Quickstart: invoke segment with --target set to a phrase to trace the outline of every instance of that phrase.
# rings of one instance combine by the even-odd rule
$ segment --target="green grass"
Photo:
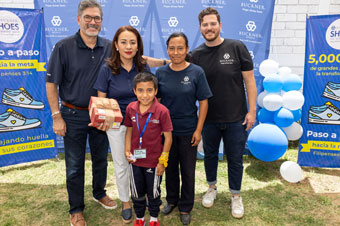
[[[340,201],[339,194],[325,194],[315,193],[308,180],[315,174],[340,176],[340,169],[304,168],[304,178],[301,182],[294,184],[288,183],[281,178],[279,170],[281,164],[287,160],[297,161],[297,150],[291,149],[280,159],[274,162],[263,162],[249,156],[244,157],[244,172],[242,188],[242,195],[245,208],[245,216],[241,219],[234,219],[230,213],[230,195],[228,191],[227,170],[227,164],[225,160],[219,163],[218,186],[218,196],[213,207],[209,209],[202,207],[201,200],[207,188],[204,170],[203,161],[199,160],[197,164],[196,177],[196,191],[195,204],[192,213],[192,226],[215,225],[318,225],[340,225]],[[0,225],[8,226],[17,225],[50,225],[54,226],[69,225],[68,205],[65,181],[65,166],[62,154],[60,160],[54,159],[35,162],[0,168]],[[113,210],[105,210],[92,200],[91,189],[91,161],[87,155],[86,166],[85,191],[85,209],[84,213],[88,226],[103,225],[123,225],[120,215],[120,208]],[[109,163],[107,188],[108,194],[120,204],[116,190],[114,172],[112,160],[110,158]],[[177,208],[168,216],[160,216],[160,225],[181,225]],[[165,203],[165,189],[163,180],[162,187],[162,198]]]

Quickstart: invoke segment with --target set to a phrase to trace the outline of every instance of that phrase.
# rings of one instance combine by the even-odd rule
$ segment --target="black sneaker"
[[[190,213],[186,214],[180,214],[180,219],[184,226],[185,225],[189,225],[190,224],[191,216],[190,218]]]
[[[122,209],[121,215],[122,217],[123,222],[127,224],[131,222],[132,220],[132,209],[130,208],[126,209]]]

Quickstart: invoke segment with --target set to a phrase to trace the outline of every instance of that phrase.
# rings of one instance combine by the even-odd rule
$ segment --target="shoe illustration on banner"
[[[38,119],[29,119],[25,117],[17,112],[9,108],[5,113],[0,114],[0,132],[8,132],[21,130],[30,129],[37,127],[41,125],[41,121]]]
[[[308,117],[309,123],[320,124],[330,124],[339,125],[340,123],[340,110],[330,102],[326,102],[324,105],[320,106],[310,106]]]
[[[340,101],[340,83],[328,82],[325,87],[324,91],[323,92],[323,96],[337,101]]]
[[[40,101],[34,100],[32,96],[22,87],[20,89],[14,90],[6,88],[5,89],[2,95],[2,103],[5,104],[18,107],[34,109],[42,109],[44,108],[44,104]]]

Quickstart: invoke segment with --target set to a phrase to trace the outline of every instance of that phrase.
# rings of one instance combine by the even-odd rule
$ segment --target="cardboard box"
[[[120,112],[120,108],[118,102],[114,99],[109,98],[97,97],[91,96],[91,97],[89,105],[89,112],[92,112],[92,108],[95,107],[96,107],[100,109],[106,109],[119,110]]]
[[[110,109],[101,109],[94,107],[93,107],[91,112],[90,113],[91,122],[92,126],[97,127],[102,123],[107,123],[112,126],[109,127],[118,129],[123,119],[122,115],[119,109],[119,111],[118,111]]]
[[[89,105],[89,112],[92,126],[96,127],[100,125],[102,123],[107,123],[112,126],[109,128],[119,128],[121,123],[123,119],[122,113],[121,113],[118,102],[114,99],[105,98],[97,97],[91,97]]]

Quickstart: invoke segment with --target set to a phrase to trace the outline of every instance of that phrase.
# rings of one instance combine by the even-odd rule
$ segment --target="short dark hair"
[[[174,38],[179,37],[183,37],[185,41],[186,47],[189,47],[188,43],[188,39],[186,35],[182,32],[175,32],[171,34],[168,38],[166,42],[167,48],[168,46],[168,45],[171,39]]]
[[[171,34],[168,38],[166,42],[167,48],[168,48],[169,43],[172,38],[180,37],[184,37],[182,38],[186,41],[185,42],[186,47],[189,47],[188,43],[188,39],[186,35],[182,32],[175,32]],[[191,62],[192,60],[191,56],[188,54],[187,54],[185,59],[187,62]]]
[[[103,11],[101,6],[100,3],[99,3],[95,0],[83,0],[79,3],[77,13],[77,16],[82,16],[83,11],[88,8],[93,8],[95,7],[99,9],[100,10],[100,14],[102,18],[103,16]]]
[[[155,75],[150,72],[140,72],[134,77],[133,82],[134,89],[136,89],[137,84],[143,82],[152,82],[155,90],[158,89],[158,80]]]
[[[216,15],[218,22],[221,23],[220,19],[220,15],[216,9],[211,7],[209,7],[205,9],[200,12],[198,16],[199,24],[201,25],[204,16],[213,14]]]

